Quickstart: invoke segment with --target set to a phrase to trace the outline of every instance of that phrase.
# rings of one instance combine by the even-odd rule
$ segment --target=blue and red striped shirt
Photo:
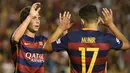
[[[18,43],[16,43],[12,41],[11,42],[12,54],[12,58],[14,62],[15,66],[15,73],[44,73],[45,56],[43,49],[42,50],[43,45],[47,39],[43,36],[36,35],[34,38],[30,37],[26,35],[23,35],[23,36]]]
[[[107,62],[108,57],[108,53],[110,49],[119,50],[122,46],[122,41],[117,39],[116,37],[110,34],[101,32],[96,30],[88,30],[86,27],[85,29],[77,31],[71,32],[59,39],[56,42],[52,43],[53,50],[54,49],[56,51],[66,50],[67,51],[70,58],[71,68],[71,73],[105,73],[106,62]]]

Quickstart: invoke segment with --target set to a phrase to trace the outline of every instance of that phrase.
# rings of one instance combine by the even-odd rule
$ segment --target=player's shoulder
[[[68,35],[74,35],[72,36],[79,34],[79,35],[83,34],[87,34],[92,33],[100,35],[104,35],[104,36],[108,34],[100,31],[99,31],[87,30],[89,31],[80,30],[76,30],[78,31],[73,31],[68,33]]]
[[[41,40],[47,40],[47,37],[46,37],[42,35],[38,35],[38,33],[35,37],[36,39],[40,41]]]
[[[112,33],[108,33],[102,32],[102,34],[101,38],[105,38],[103,39],[109,41],[113,39],[113,38],[116,39],[116,38]]]
[[[67,35],[72,36],[74,36],[78,34],[81,34],[82,31],[80,30],[74,30],[76,31],[72,31],[67,34]]]
[[[65,36],[65,37],[72,38],[77,36],[77,34],[80,35],[79,32],[81,31],[72,31],[68,32]]]
[[[101,35],[105,37],[109,36],[113,36],[111,33],[99,31],[96,31],[96,33]]]
[[[105,37],[115,37],[113,34],[109,33],[103,33]]]

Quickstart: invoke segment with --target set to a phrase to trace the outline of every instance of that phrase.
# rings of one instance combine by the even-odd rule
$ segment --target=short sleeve
[[[42,35],[42,39],[43,45],[47,40],[47,38],[43,36]]]
[[[114,36],[111,34],[107,34],[107,36],[106,40],[107,38],[110,44],[110,49],[119,50],[120,50],[123,44],[123,42],[122,41],[118,39]]]
[[[17,44],[19,44],[19,41],[18,43],[12,40],[13,33],[10,37],[10,40],[11,50],[13,54],[15,52],[17,48],[16,47]]]
[[[52,47],[54,51],[58,51],[67,50],[68,46],[68,44],[69,40],[68,35],[66,35],[60,38],[54,42],[52,43]]]
[[[48,38],[44,36],[42,36],[42,40],[48,41],[47,40]]]
[[[13,41],[12,38],[12,37],[14,33],[12,33],[10,37],[10,41],[11,47],[15,47],[17,43],[18,42]]]

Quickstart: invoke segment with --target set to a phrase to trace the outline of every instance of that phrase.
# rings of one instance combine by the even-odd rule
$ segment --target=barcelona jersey
[[[108,58],[108,54],[109,50],[113,49],[116,50],[120,50],[122,46],[122,41],[117,39],[116,37],[109,33],[104,33],[97,30],[92,29],[88,28],[83,28],[82,30],[71,32],[62,37],[56,41],[52,43],[52,46],[55,51],[67,50],[65,51],[67,51],[70,58],[70,62],[71,66],[70,65],[71,70],[70,68],[71,73],[106,73],[105,71],[106,63]]]
[[[23,35],[23,36],[18,43],[16,43],[12,41],[9,42],[11,42],[12,58],[15,65],[15,72],[13,73],[44,73],[45,56],[43,49],[42,50],[43,45],[47,39],[43,36],[36,35],[34,38],[30,37],[26,35]]]

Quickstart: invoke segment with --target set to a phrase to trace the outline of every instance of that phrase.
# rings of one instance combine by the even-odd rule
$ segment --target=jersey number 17
[[[87,73],[85,72],[89,73],[92,73],[93,68],[98,54],[99,48],[91,48],[79,47],[79,51],[81,51],[81,57],[82,69],[82,73]],[[86,51],[94,52],[92,58],[91,63],[90,61],[90,65],[87,72],[86,70]]]

